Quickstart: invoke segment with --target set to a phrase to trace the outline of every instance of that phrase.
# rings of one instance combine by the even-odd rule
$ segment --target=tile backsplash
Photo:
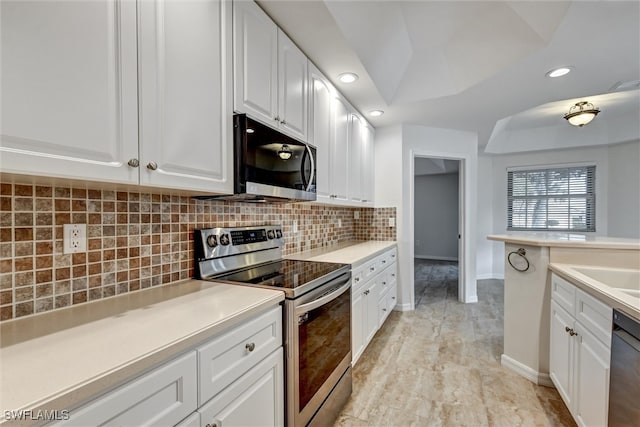
[[[193,229],[220,226],[246,226],[266,224],[282,224],[286,242],[284,255],[335,244],[347,240],[396,240],[396,227],[388,227],[388,217],[397,217],[395,208],[355,208],[327,206],[305,203],[256,205],[243,203],[204,201],[158,192],[144,192],[97,190],[78,187],[29,185],[0,183],[0,321],[34,314],[192,277],[193,273]],[[87,252],[69,255],[63,255],[62,242],[63,223],[87,223]],[[298,233],[292,233],[294,220],[298,226]]]

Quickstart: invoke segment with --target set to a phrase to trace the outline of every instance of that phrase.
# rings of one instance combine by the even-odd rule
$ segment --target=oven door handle
[[[315,309],[337,298],[342,295],[345,291],[349,290],[351,286],[350,280],[347,280],[346,284],[342,286],[327,294],[323,295],[317,299],[299,306],[295,310],[295,315],[298,316],[305,313]],[[342,280],[342,278],[340,278],[335,281]]]

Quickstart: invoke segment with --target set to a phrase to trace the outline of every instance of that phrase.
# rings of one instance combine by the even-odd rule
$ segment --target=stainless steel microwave
[[[315,147],[297,140],[248,117],[244,114],[234,114],[234,196],[221,196],[217,199],[227,199],[259,202],[264,201],[316,201],[316,151]]]

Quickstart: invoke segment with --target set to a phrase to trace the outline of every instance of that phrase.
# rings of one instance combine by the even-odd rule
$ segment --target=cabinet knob
[[[387,284],[385,280],[384,282],[383,280],[382,285],[386,285]]]
[[[569,332],[570,336],[575,336],[579,334],[573,330],[572,330]]]
[[[396,297],[394,296],[393,295],[392,300],[396,300]]]
[[[355,277],[354,280],[356,283],[360,281],[360,278],[359,277]]]
[[[382,264],[386,264],[386,260],[382,260]]]
[[[157,163],[153,162],[149,162],[146,166],[148,170],[157,170],[158,166]]]
[[[211,424],[207,423],[205,427],[218,427],[218,424],[216,423],[209,423]]]
[[[248,352],[252,352],[255,348],[255,343],[247,343],[245,347]]]
[[[277,117],[274,117],[274,120],[279,122],[280,120],[279,116],[275,116]]]
[[[139,160],[135,158],[133,158],[129,160],[127,164],[131,167],[135,167],[134,168],[139,166]]]
[[[281,120],[280,122],[282,125],[286,125],[286,121],[285,120]]]
[[[383,308],[382,311],[385,312],[388,310],[385,308]]]
[[[375,267],[372,266],[372,268],[371,266],[369,270],[372,272],[375,270]]]

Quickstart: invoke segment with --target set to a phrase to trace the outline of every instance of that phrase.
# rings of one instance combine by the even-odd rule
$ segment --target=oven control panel
[[[197,260],[211,259],[271,248],[279,248],[283,247],[285,243],[281,226],[277,225],[275,226],[262,226],[230,228],[218,228],[200,229],[194,230],[194,237],[195,255]]]

